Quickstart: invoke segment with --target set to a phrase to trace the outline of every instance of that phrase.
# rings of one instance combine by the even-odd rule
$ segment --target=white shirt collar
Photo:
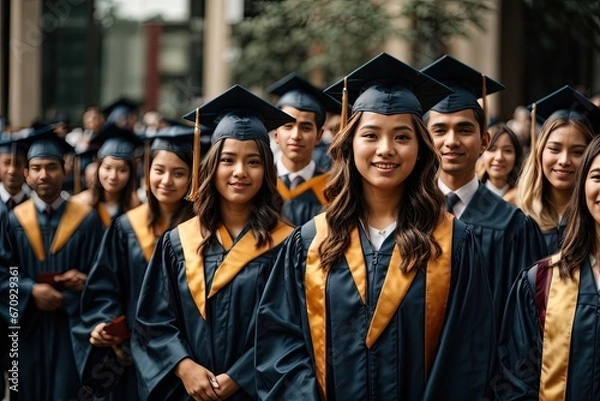
[[[438,186],[442,192],[446,195],[451,192],[453,192],[459,197],[460,201],[456,203],[453,209],[455,217],[459,219],[467,206],[474,196],[478,189],[479,185],[479,181],[476,175],[469,182],[460,188],[454,191],[447,186],[439,177],[438,180]]]
[[[61,191],[60,196],[50,205],[46,203],[39,198],[35,192],[32,192],[31,197],[36,207],[39,211],[43,213],[49,205],[55,211],[69,198],[65,197],[65,191]]]
[[[487,180],[484,185],[491,191],[500,197],[503,197],[504,195],[508,190],[509,189],[509,185],[507,184],[502,188],[501,189],[496,187],[490,180]]]
[[[288,175],[290,182],[294,180],[297,176],[301,176],[304,180],[304,181],[308,181],[313,178],[316,168],[316,163],[312,159],[309,164],[300,170],[295,172],[291,172],[291,171],[287,169],[280,158],[276,164],[277,172],[278,176],[282,177]]]
[[[0,199],[3,203],[7,203],[10,198],[12,197],[14,201],[18,204],[22,201],[26,193],[22,190],[17,194],[13,196],[6,190],[3,183],[0,183]]]
[[[394,221],[389,225],[381,230],[375,228],[371,226],[368,226],[369,234],[369,238],[372,245],[375,251],[379,251],[383,243],[388,236],[393,233],[396,227],[397,223],[398,222]]]

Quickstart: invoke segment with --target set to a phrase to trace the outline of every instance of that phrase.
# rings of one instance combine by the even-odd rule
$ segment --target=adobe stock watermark
[[[8,302],[8,314],[10,323],[8,327],[9,355],[8,382],[10,393],[18,393],[19,389],[19,333],[20,329],[19,322],[19,311],[18,307],[19,301],[19,272],[17,266],[9,266],[9,281],[8,285],[9,289]]]
[[[47,2],[46,6],[49,11],[41,15],[37,21],[29,19],[24,21],[24,31],[21,39],[11,38],[9,45],[12,57],[16,59],[19,63],[23,61],[23,56],[32,52],[42,45],[45,34],[55,31],[66,18],[72,14],[74,8],[86,2],[86,0],[59,0],[55,2]]]

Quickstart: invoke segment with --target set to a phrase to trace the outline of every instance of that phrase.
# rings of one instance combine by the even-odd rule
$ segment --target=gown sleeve
[[[140,381],[140,393],[141,399],[155,400],[177,399],[174,394],[183,395],[185,391],[180,379],[172,373],[177,364],[185,358],[191,355],[190,348],[185,335],[180,329],[183,325],[183,320],[179,312],[179,301],[177,279],[177,261],[170,239],[171,232],[167,232],[158,243],[148,266],[141,288],[132,340],[132,352],[136,360],[136,367]]]
[[[542,335],[532,287],[526,271],[523,271],[515,283],[509,295],[503,320],[498,349],[498,371],[492,380],[491,386],[497,400],[537,400],[539,396],[540,364],[542,341]]]
[[[312,363],[310,345],[310,335],[307,328],[304,288],[304,277],[306,254],[302,241],[301,229],[296,229],[286,242],[276,261],[258,309],[255,352],[258,396],[260,400],[319,400],[320,398]]]

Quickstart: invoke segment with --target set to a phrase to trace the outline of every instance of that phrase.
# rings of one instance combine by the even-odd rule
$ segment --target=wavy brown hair
[[[264,180],[254,199],[253,212],[248,223],[257,240],[256,247],[272,243],[271,231],[276,227],[281,217],[281,212],[283,200],[276,187],[277,177],[273,154],[268,144],[260,140],[255,140],[264,168]],[[201,252],[204,247],[216,241],[216,233],[223,220],[221,215],[220,204],[220,195],[215,184],[215,178],[224,142],[228,138],[224,138],[211,146],[200,167],[198,195],[194,201],[194,210],[199,217],[202,234],[204,238],[197,251]]]
[[[437,185],[436,179],[440,161],[430,136],[422,120],[412,114],[412,120],[418,140],[419,147],[417,162],[414,169],[406,179],[404,194],[400,203],[397,207],[398,213],[395,240],[399,247],[402,257],[401,270],[407,272],[414,268],[424,268],[430,258],[439,256],[441,249],[432,235],[444,212],[446,200]],[[325,189],[325,196],[330,203],[326,208],[326,218],[329,228],[328,235],[320,246],[319,251],[323,270],[328,271],[343,255],[350,242],[350,232],[367,218],[367,206],[362,195],[362,177],[356,167],[353,152],[353,140],[363,113],[358,111],[350,120],[348,126],[337,135],[331,145],[329,152],[333,162],[329,181]]]
[[[129,170],[129,175],[128,180],[124,188],[119,192],[118,205],[123,212],[130,211],[133,200],[133,195],[137,187],[137,172],[135,160],[131,158],[124,158],[120,159],[113,157],[116,160],[124,160]],[[105,201],[105,190],[100,181],[99,177],[100,169],[104,158],[97,161],[98,165],[96,172],[96,179],[91,189],[92,199],[92,205],[95,209],[100,202]]]
[[[175,227],[179,224],[193,217],[193,204],[184,197],[182,199],[179,207],[170,220],[165,222],[165,231]],[[154,195],[150,189],[147,193],[149,209],[148,227],[152,228],[159,222],[161,214],[158,200]],[[188,181],[188,191],[191,183],[192,160],[192,156],[191,152],[187,152],[167,150],[163,150],[162,151],[174,153],[190,168],[190,177]],[[162,150],[155,150],[151,155],[150,168],[157,153]]]
[[[585,151],[582,159],[582,163],[578,172],[575,184],[574,191],[568,206],[570,218],[567,226],[563,243],[561,250],[561,257],[558,264],[560,271],[560,276],[565,278],[571,275],[572,271],[583,264],[585,260],[590,254],[595,255],[599,238],[597,238],[596,229],[596,222],[590,212],[587,205],[585,188],[588,175],[595,158],[600,154],[600,137],[596,137],[588,146]]]

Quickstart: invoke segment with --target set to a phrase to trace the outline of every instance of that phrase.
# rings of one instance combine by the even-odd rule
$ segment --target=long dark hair
[[[277,177],[273,154],[268,144],[260,140],[255,140],[264,168],[264,179],[262,185],[254,199],[253,213],[248,223],[257,240],[256,246],[259,247],[272,242],[271,232],[276,226],[281,218],[280,216],[283,200],[276,188]],[[194,202],[194,210],[199,218],[204,239],[197,250],[201,252],[204,246],[213,243],[216,239],[216,233],[223,220],[221,215],[220,204],[220,196],[215,184],[215,177],[224,143],[226,137],[213,145],[206,155],[200,167],[199,176],[199,186],[198,195]]]
[[[125,161],[127,166],[129,169],[129,175],[128,180],[124,188],[119,192],[118,203],[120,209],[125,212],[131,209],[133,195],[137,187],[137,167],[134,159],[128,158],[119,159],[115,158],[115,160],[121,160]],[[102,163],[104,158],[98,160],[98,166],[96,170],[96,179],[91,189],[92,197],[92,205],[95,209],[100,202],[104,202],[105,198],[104,194],[106,190],[101,186],[99,175]]]
[[[561,257],[558,265],[560,270],[560,276],[564,278],[571,275],[572,271],[583,264],[586,258],[591,254],[595,254],[597,247],[596,223],[587,206],[585,189],[587,177],[590,169],[596,156],[600,155],[600,137],[595,137],[586,148],[582,159],[582,163],[578,171],[573,194],[567,208],[569,212],[569,217],[561,252]]]
[[[182,198],[180,206],[170,219],[170,221],[166,221],[166,230],[172,229],[181,223],[193,217],[193,204],[185,198]],[[148,194],[149,216],[148,223],[148,227],[152,228],[158,223],[161,215],[158,198],[157,199],[149,188],[147,192]],[[193,161],[191,152],[187,152],[168,150],[162,150],[164,151],[173,153],[189,167],[190,171],[188,183],[188,191],[190,186],[192,173],[191,175]],[[150,165],[151,167],[154,158],[160,150],[157,150],[151,153]]]
[[[431,138],[421,120],[412,114],[412,120],[419,143],[418,159],[414,169],[406,179],[404,195],[399,206],[395,239],[400,248],[402,259],[401,270],[405,272],[417,267],[424,267],[430,258],[439,256],[441,249],[432,235],[444,211],[445,199],[437,185],[436,178],[440,162]],[[363,113],[358,112],[352,117],[347,127],[337,134],[329,149],[333,163],[328,184],[325,189],[325,196],[330,203],[326,208],[326,218],[329,228],[329,233],[319,248],[319,252],[323,269],[327,271],[341,258],[350,241],[349,233],[366,217],[367,208],[362,193],[362,178],[355,165],[352,142]]]
[[[518,179],[523,159],[523,150],[518,138],[514,132],[504,124],[499,124],[489,128],[492,133],[492,136],[489,144],[486,150],[494,147],[500,136],[504,134],[508,135],[509,139],[515,150],[515,162],[513,167],[507,177],[507,181],[509,188],[513,188],[515,186]],[[484,184],[489,178],[489,173],[485,169],[481,177],[481,180]]]

